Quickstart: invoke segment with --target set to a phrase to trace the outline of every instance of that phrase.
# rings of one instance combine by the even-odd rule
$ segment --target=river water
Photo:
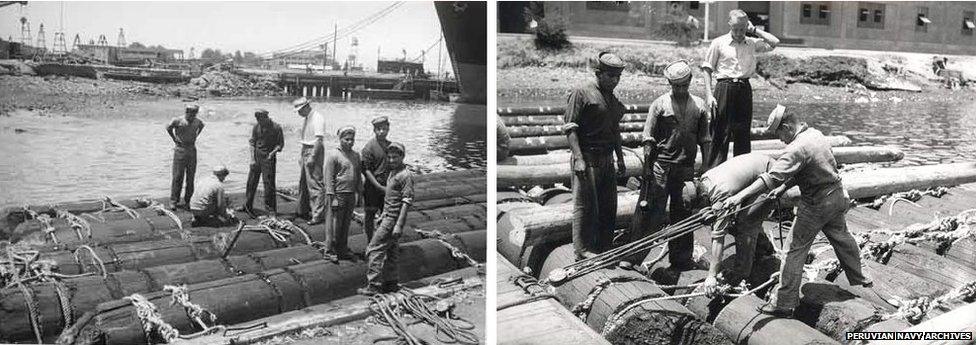
[[[102,197],[168,196],[171,175],[172,141],[163,129],[169,120],[183,113],[183,102],[167,99],[156,101],[131,101],[122,109],[105,110],[84,109],[70,115],[39,116],[34,112],[16,111],[8,117],[0,116],[0,206],[21,205],[27,203],[50,203]],[[406,162],[425,172],[485,167],[486,157],[486,106],[480,105],[392,101],[352,102],[315,103],[315,109],[325,115],[327,123],[326,148],[337,146],[336,130],[345,124],[357,127],[357,152],[373,135],[369,119],[379,115],[389,116],[391,123],[390,140],[403,142],[407,150]],[[257,99],[212,99],[200,101],[200,117],[206,125],[197,142],[198,154],[197,181],[207,177],[214,166],[224,163],[231,171],[227,181],[229,191],[243,191],[250,158],[248,140],[254,121],[254,108],[264,108],[270,111],[272,119],[282,125],[285,136],[285,149],[279,154],[277,180],[279,186],[297,185],[299,174],[298,160],[300,147],[297,140],[303,120],[291,108],[290,99],[261,98]]]

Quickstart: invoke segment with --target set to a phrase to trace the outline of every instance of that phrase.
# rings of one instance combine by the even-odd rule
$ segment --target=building
[[[407,74],[412,75],[424,75],[424,68],[423,63],[418,63],[399,60],[377,60],[377,73],[384,73]]]
[[[125,66],[126,65],[140,65],[148,63],[171,62],[182,60],[183,56],[183,50],[154,48],[134,48],[92,44],[78,44],[76,53],[83,55],[106,64]]]
[[[329,67],[334,70],[339,67],[330,56],[327,56],[323,50],[304,50],[300,51],[283,53],[274,53],[272,56],[273,65],[281,67],[294,66],[298,65],[303,66],[319,66],[319,70],[324,65]]]
[[[815,1],[780,2],[764,1],[724,1],[707,3],[709,15],[707,19],[710,39],[728,32],[727,15],[731,9],[743,9],[757,26],[761,26],[778,37],[786,44],[833,49],[856,49],[902,51],[941,54],[976,54],[976,14],[976,2],[849,2]],[[555,2],[533,3],[525,2],[499,3],[499,22],[501,32],[526,32],[525,26],[518,27],[524,20],[526,9],[530,8],[545,17],[560,16],[566,20],[568,35],[647,39],[658,39],[664,25],[692,17],[699,22],[697,34],[701,34],[705,26],[706,3],[693,1],[633,2]],[[522,19],[512,20],[511,15]]]

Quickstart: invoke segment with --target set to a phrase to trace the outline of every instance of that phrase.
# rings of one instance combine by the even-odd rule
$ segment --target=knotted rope
[[[861,330],[875,323],[896,318],[901,318],[913,324],[919,323],[928,313],[937,308],[941,309],[948,310],[951,304],[963,301],[970,301],[976,297],[976,281],[972,281],[951,290],[940,296],[935,297],[925,296],[912,299],[905,299],[894,297],[888,302],[899,308],[895,311],[887,314],[882,314],[878,312],[871,316],[858,321],[855,326],[855,330]]]
[[[137,317],[139,318],[142,325],[145,336],[149,340],[153,339],[152,335],[156,332],[166,343],[170,343],[178,339],[180,335],[178,330],[163,320],[159,314],[156,306],[142,295],[136,293],[123,298],[132,304],[136,310]]]
[[[163,290],[171,293],[171,305],[181,305],[189,318],[199,326],[203,330],[197,333],[188,335],[181,335],[180,339],[190,339],[224,329],[224,325],[218,325],[214,324],[217,318],[215,314],[205,309],[201,306],[190,301],[188,290],[186,284],[180,285],[164,285]]]
[[[449,241],[449,239],[456,238],[453,234],[445,234],[437,230],[430,230],[414,229],[414,231],[421,235],[422,238],[432,238],[437,240],[451,251],[451,255],[456,259],[462,260],[471,266],[478,268],[479,271],[483,270],[484,264],[480,263],[474,259],[464,250],[458,247]]]

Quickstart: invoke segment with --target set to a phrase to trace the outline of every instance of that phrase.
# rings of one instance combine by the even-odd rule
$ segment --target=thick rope
[[[107,277],[107,273],[108,273],[103,260],[98,256],[95,250],[91,247],[87,245],[82,245],[77,248],[73,252],[75,261],[79,266],[84,267],[84,265],[81,261],[79,254],[83,249],[89,252],[93,266],[98,267],[101,275],[103,279]]]
[[[147,340],[151,341],[153,338],[154,331],[158,333],[166,343],[171,343],[179,339],[180,334],[178,330],[173,327],[162,319],[159,314],[156,306],[142,295],[136,293],[123,298],[131,303],[136,310],[136,314],[142,324],[144,333]]]
[[[102,200],[103,208],[102,212],[116,212],[121,211],[126,213],[130,218],[135,219],[141,218],[140,214],[132,209],[115,201],[106,195]]]
[[[185,335],[179,335],[179,339],[189,340],[197,337],[215,332],[227,328],[224,326],[215,324],[217,317],[215,314],[205,309],[201,306],[190,301],[188,290],[186,283],[178,286],[172,285],[164,285],[163,290],[171,293],[171,305],[182,305],[187,316],[200,327],[201,331],[193,334]]]
[[[28,317],[38,345],[43,343],[43,335],[41,323],[41,315],[36,304],[36,297],[30,289],[30,288],[22,283],[17,283],[17,285],[23,295],[26,306],[28,310]]]
[[[884,314],[877,312],[873,315],[858,321],[855,326],[855,330],[861,330],[875,323],[896,318],[901,318],[913,324],[919,323],[928,313],[937,308],[948,310],[951,304],[958,302],[971,300],[976,297],[976,281],[971,281],[945,293],[945,294],[936,297],[924,296],[913,299],[905,299],[894,297],[889,303],[899,308],[892,313]]]
[[[480,272],[484,268],[484,264],[478,262],[462,249],[456,246],[449,241],[450,238],[456,238],[452,235],[446,234],[436,230],[429,230],[413,229],[424,238],[430,238],[437,239],[439,243],[440,243],[446,247],[451,251],[451,255],[456,259],[464,261],[469,265],[478,268]]]
[[[176,224],[182,240],[186,240],[190,238],[190,233],[184,229],[181,219],[173,212],[163,205],[153,201],[149,207],[153,210],[160,214],[168,217]]]

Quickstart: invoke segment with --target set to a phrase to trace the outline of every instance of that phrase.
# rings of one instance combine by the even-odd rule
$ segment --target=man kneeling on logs
[[[799,291],[806,257],[817,234],[822,231],[835,251],[841,266],[852,285],[873,286],[872,281],[862,274],[859,247],[847,228],[845,216],[850,204],[850,199],[842,184],[831,148],[821,132],[800,121],[799,115],[787,111],[781,104],[768,117],[766,132],[774,132],[779,139],[787,144],[783,154],[774,162],[772,168],[743,190],[726,200],[724,208],[735,209],[754,196],[765,191],[781,187],[785,189],[795,185],[799,186],[801,196],[792,228],[789,248],[781,267],[780,278],[770,302],[759,309],[762,313],[791,318],[793,310],[799,302]]]
[[[213,176],[203,183],[200,189],[194,193],[190,202],[190,209],[193,215],[192,226],[212,226],[217,227],[229,224],[235,219],[234,215],[230,209],[225,195],[223,182],[229,173],[228,169],[222,165],[218,165],[213,170]]]

